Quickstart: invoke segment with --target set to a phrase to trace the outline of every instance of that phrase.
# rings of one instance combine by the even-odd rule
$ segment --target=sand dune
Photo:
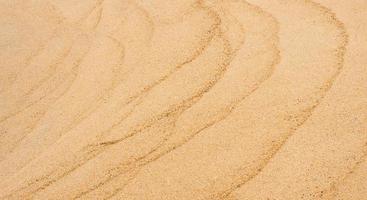
[[[0,199],[102,199],[151,200],[275,200],[306,199],[365,200],[367,195],[367,2],[363,0],[338,1],[326,0],[272,0],[93,0],[89,1],[67,0],[5,0],[0,2],[0,141]]]

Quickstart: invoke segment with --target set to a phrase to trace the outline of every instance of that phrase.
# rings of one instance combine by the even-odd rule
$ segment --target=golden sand
[[[1,0],[0,8],[0,199],[14,200],[35,199],[207,200],[367,200],[367,0],[98,0]]]

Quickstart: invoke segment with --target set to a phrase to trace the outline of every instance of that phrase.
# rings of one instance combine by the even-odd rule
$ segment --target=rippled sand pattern
[[[0,8],[0,199],[12,200],[41,199],[197,200],[367,200],[367,0],[91,0],[1,0]]]

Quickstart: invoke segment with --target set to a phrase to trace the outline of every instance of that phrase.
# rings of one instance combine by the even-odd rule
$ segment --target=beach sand
[[[141,0],[1,0],[0,8],[0,199],[12,200],[35,199],[61,200],[66,199],[176,200],[367,200],[367,0],[361,0]]]

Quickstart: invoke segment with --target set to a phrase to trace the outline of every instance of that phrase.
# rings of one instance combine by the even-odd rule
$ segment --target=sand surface
[[[35,199],[55,200],[84,199],[148,200],[367,200],[367,0],[0,0],[0,199],[12,200]]]

